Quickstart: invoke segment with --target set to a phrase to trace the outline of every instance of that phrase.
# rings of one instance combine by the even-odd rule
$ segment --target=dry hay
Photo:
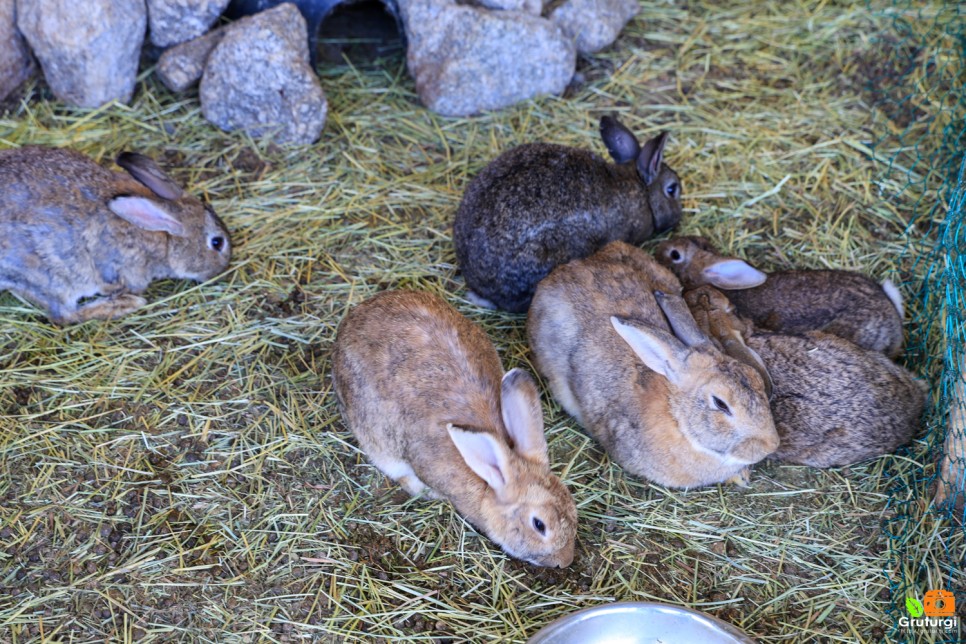
[[[126,148],[154,155],[182,182],[211,201],[234,232],[237,259],[224,279],[208,285],[160,282],[149,290],[150,307],[121,321],[58,329],[7,292],[0,300],[0,639],[19,642],[40,637],[73,642],[144,638],[220,641],[370,640],[522,640],[553,619],[577,608],[615,600],[659,600],[709,611],[765,641],[878,641],[891,629],[887,541],[879,531],[894,482],[919,469],[917,450],[827,472],[769,463],[756,467],[751,486],[674,491],[627,477],[545,394],[552,464],[575,494],[580,518],[577,561],[567,570],[536,569],[509,559],[442,503],[410,498],[367,463],[337,416],[328,373],[330,344],[346,308],[385,288],[419,288],[441,293],[491,335],[507,368],[529,365],[522,317],[479,310],[467,302],[450,241],[450,223],[466,182],[499,152],[520,142],[546,140],[603,150],[595,132],[599,115],[614,110],[643,138],[670,129],[669,161],[685,179],[685,233],[700,233],[767,268],[796,266],[853,268],[908,284],[918,278],[898,259],[906,245],[907,203],[882,198],[903,180],[869,149],[879,130],[906,127],[872,108],[870,90],[891,21],[863,1],[722,3],[706,0],[679,5],[647,2],[614,48],[580,62],[580,75],[565,97],[545,98],[473,119],[443,119],[420,107],[400,55],[371,66],[331,65],[320,69],[331,112],[320,143],[290,150],[210,128],[201,117],[196,96],[173,96],[146,74],[133,105],[78,112],[46,102],[43,88],[0,118],[0,146],[39,143],[74,147],[106,162]]]

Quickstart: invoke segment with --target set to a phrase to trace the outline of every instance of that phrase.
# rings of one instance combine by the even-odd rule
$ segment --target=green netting
[[[966,437],[963,382],[966,315],[963,289],[966,284],[963,255],[966,207],[966,161],[963,151],[966,140],[966,21],[963,6],[952,2],[927,11],[910,2],[897,0],[887,11],[893,30],[879,36],[883,60],[870,79],[876,100],[876,158],[884,164],[880,177],[881,198],[908,216],[907,247],[898,263],[906,281],[909,315],[907,363],[931,382],[930,404],[924,418],[925,436],[906,454],[912,466],[896,470],[884,527],[890,546],[889,570],[894,627],[888,636],[895,641],[962,641],[966,611],[966,518],[964,484],[966,473]],[[907,615],[906,598],[922,599],[928,590],[945,589],[955,593],[960,626],[952,630],[901,627],[899,618]]]

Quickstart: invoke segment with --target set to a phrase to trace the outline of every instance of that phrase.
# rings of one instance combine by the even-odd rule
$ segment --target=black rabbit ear
[[[668,137],[668,132],[664,131],[657,136],[646,142],[637,158],[637,166],[638,172],[646,185],[650,185],[658,175],[663,161],[663,150]]]
[[[181,197],[183,193],[182,188],[162,171],[152,159],[144,155],[131,152],[123,152],[116,158],[116,163],[158,196],[168,200],[175,200]]]
[[[601,137],[613,159],[619,164],[631,161],[638,157],[640,150],[640,146],[635,136],[622,124],[615,117],[606,115],[601,118],[599,126]]]

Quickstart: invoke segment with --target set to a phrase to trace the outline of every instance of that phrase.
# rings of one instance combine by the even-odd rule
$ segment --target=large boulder
[[[83,4],[71,0],[17,0],[17,24],[40,63],[50,89],[61,101],[81,107],[93,108],[114,100],[128,102],[133,95],[147,19],[144,0],[84,0]]]
[[[244,129],[257,138],[268,134],[278,143],[311,143],[318,139],[325,122],[327,103],[317,76],[309,63],[306,22],[294,4],[285,3],[267,11],[242,19],[231,25],[209,56],[200,87],[202,110],[206,119],[226,130]]]
[[[205,34],[226,8],[230,0],[147,0],[150,39],[152,44],[161,47],[167,47],[184,42]]]
[[[540,17],[517,11],[489,11],[476,7],[456,4],[455,0],[399,0],[399,10],[404,23],[408,42],[407,63],[421,101],[431,109],[446,116],[464,116],[506,107],[520,101],[544,94],[559,94],[567,87],[575,71],[576,55],[573,40],[565,35],[557,25]]]
[[[0,101],[2,101],[26,80],[32,76],[35,70],[35,64],[28,48],[16,26],[16,0],[0,0]]]
[[[578,52],[586,54],[594,53],[612,44],[629,20],[639,13],[640,7],[637,0],[567,0],[552,11],[549,17],[569,36],[574,39]]]

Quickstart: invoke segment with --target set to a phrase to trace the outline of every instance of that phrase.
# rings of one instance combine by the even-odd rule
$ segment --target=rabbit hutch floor
[[[893,511],[890,498],[924,466],[924,438],[899,454],[827,472],[769,462],[755,467],[750,486],[673,490],[629,478],[543,392],[552,464],[576,496],[580,520],[576,561],[564,570],[537,569],[510,559],[440,502],[410,498],[365,461],[337,414],[328,373],[331,342],[346,309],[382,289],[413,288],[439,292],[490,334],[506,367],[529,366],[523,317],[483,310],[468,303],[449,238],[451,220],[467,182],[501,151],[524,141],[549,141],[605,151],[596,134],[599,115],[614,111],[643,138],[665,128],[672,132],[666,155],[685,185],[683,232],[706,234],[727,250],[769,269],[795,266],[852,268],[901,283],[915,313],[914,288],[926,269],[908,256],[910,243],[927,242],[927,228],[906,227],[922,194],[900,196],[905,170],[887,163],[896,150],[872,144],[935,118],[941,106],[922,101],[913,114],[879,107],[900,41],[895,24],[927,29],[913,9],[853,0],[840,2],[647,2],[613,47],[581,61],[569,92],[471,119],[440,118],[419,105],[400,50],[376,61],[319,64],[330,113],[321,141],[311,147],[287,149],[218,130],[203,121],[196,94],[174,95],[145,73],[132,105],[77,112],[56,105],[39,84],[0,114],[0,146],[36,143],[78,148],[105,163],[127,148],[154,156],[182,183],[211,201],[233,232],[237,258],[223,280],[203,285],[166,281],[151,286],[148,307],[122,320],[59,329],[7,292],[0,300],[0,639],[265,641],[330,640],[522,641],[551,620],[579,608],[616,600],[653,600],[694,607],[733,623],[762,641],[878,641],[894,631],[890,581],[899,567],[921,564],[896,559],[882,527]],[[907,537],[909,550],[929,561],[935,532],[926,524]],[[920,355],[905,359],[916,370]]]

